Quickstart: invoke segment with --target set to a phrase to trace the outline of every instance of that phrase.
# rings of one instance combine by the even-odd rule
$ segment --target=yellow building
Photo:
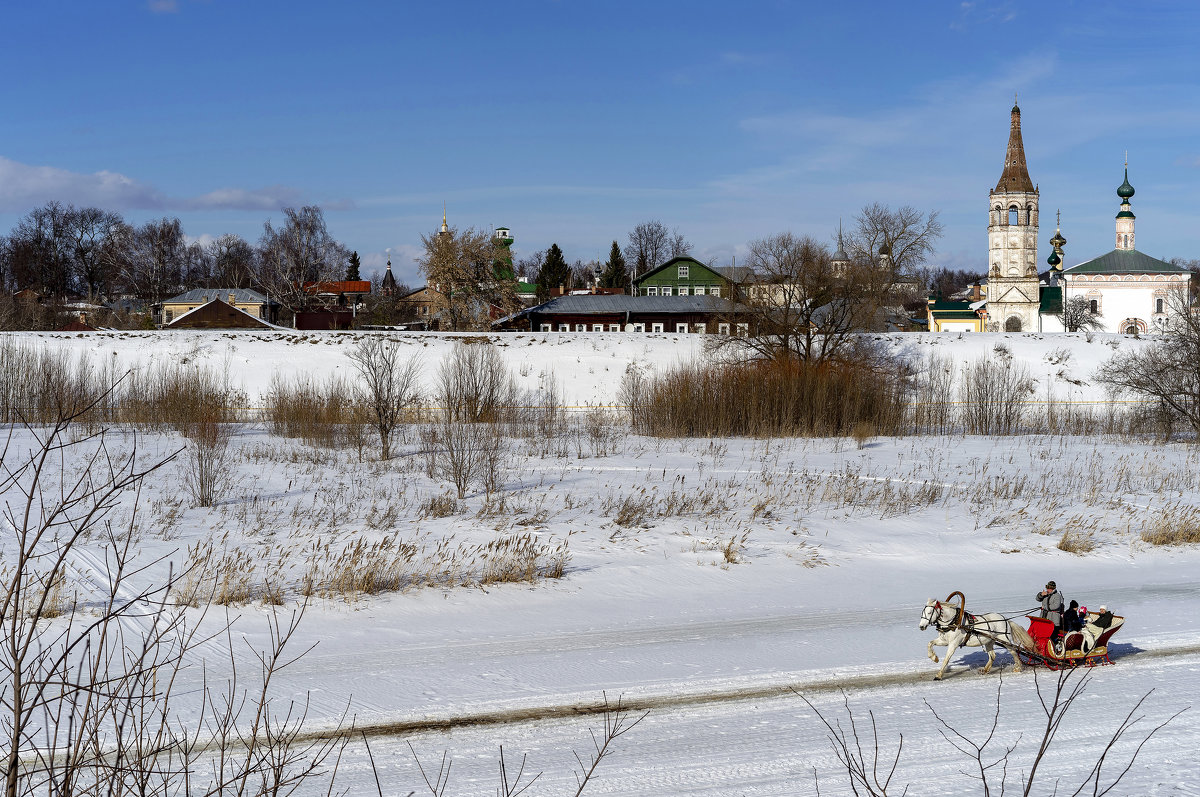
[[[270,303],[266,296],[254,290],[239,288],[192,289],[162,302],[160,312],[156,320],[161,327],[167,325],[184,314],[217,299],[256,318],[270,322]]]
[[[927,307],[929,330],[933,332],[980,332],[984,330],[985,313],[981,310],[973,309],[975,303],[964,301],[957,301],[929,298]]]

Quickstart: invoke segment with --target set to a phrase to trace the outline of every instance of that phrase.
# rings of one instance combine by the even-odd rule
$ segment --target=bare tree
[[[686,255],[691,252],[692,246],[678,230],[669,230],[661,221],[653,220],[638,224],[628,235],[628,242],[624,251],[625,260],[635,267],[631,278],[636,279],[647,271],[656,268],[674,257]]]
[[[33,210],[19,221],[9,236],[9,255],[11,275],[19,288],[31,288],[48,295],[61,295],[72,289],[71,257],[70,208],[53,201]]]
[[[754,282],[743,289],[736,315],[729,316],[729,323],[748,323],[747,334],[713,338],[712,345],[739,350],[757,359],[794,358],[814,361],[839,357],[853,348],[857,332],[871,328],[879,305],[881,282],[855,268],[844,274],[834,268],[827,247],[812,238],[786,232],[750,243],[747,265],[754,273]]]
[[[886,246],[890,260],[890,276],[909,273],[926,262],[933,254],[936,243],[942,236],[944,229],[938,218],[937,210],[924,213],[910,206],[903,206],[895,210],[878,202],[863,207],[855,220],[856,225],[848,239],[852,257],[859,262],[880,265],[880,250]]]
[[[520,309],[521,304],[516,292],[516,282],[505,260],[507,254],[494,236],[486,231],[473,228],[462,230],[452,228],[422,236],[424,251],[418,262],[430,286],[439,294],[432,312],[438,316],[441,328],[452,330],[487,330],[493,317],[504,317]]]
[[[367,335],[356,344],[348,355],[363,380],[363,394],[380,437],[381,460],[390,459],[390,442],[392,434],[403,419],[406,411],[419,400],[418,382],[421,364],[420,358],[416,356],[404,359],[398,343],[393,339],[380,335]]]
[[[246,288],[250,286],[254,277],[255,255],[254,248],[246,241],[236,234],[224,234],[209,243],[206,248],[212,263],[212,284],[207,287],[225,287]]]
[[[1160,339],[1139,350],[1119,352],[1097,370],[1096,380],[1117,391],[1156,400],[1162,411],[1187,423],[1200,436],[1200,319],[1191,306],[1190,289],[1180,288],[1168,294],[1169,327]]]
[[[1082,296],[1074,296],[1064,301],[1061,310],[1057,315],[1066,331],[1071,332],[1098,330],[1103,327],[1100,312],[1092,310],[1090,301]]]
[[[339,279],[344,273],[349,252],[329,234],[321,208],[316,206],[305,206],[298,209],[284,208],[285,223],[278,229],[274,228],[269,220],[265,224],[259,243],[259,262],[255,282],[263,288],[266,294],[292,310],[303,309],[313,301],[312,284]]]
[[[175,294],[182,288],[188,255],[188,246],[179,218],[165,218],[148,222],[134,231],[123,264],[123,278],[128,290],[148,304],[155,304]]]
[[[175,608],[171,599],[180,574],[169,575],[165,582],[137,585],[161,562],[137,560],[137,507],[142,481],[171,459],[144,461],[136,447],[124,452],[110,446],[105,433],[77,436],[72,426],[89,408],[83,407],[41,428],[24,427],[20,443],[12,430],[0,456],[0,488],[4,520],[12,530],[12,547],[7,549],[8,574],[0,594],[0,772],[5,796],[136,794],[157,797],[179,794],[286,794],[319,773],[342,740],[303,741],[299,735],[307,710],[292,703],[278,712],[270,695],[271,675],[293,658],[284,652],[304,612],[296,611],[289,622],[270,617],[271,643],[258,653],[262,680],[249,690],[238,684],[236,666],[222,690],[207,682],[199,695],[205,711],[184,716],[176,708],[180,674],[187,655],[212,638],[197,636],[204,619]],[[90,577],[76,582],[83,545],[91,546]],[[117,507],[129,508],[128,521],[117,521]],[[234,661],[231,636],[227,636],[230,662]]]
[[[840,719],[829,719],[801,694],[805,702],[826,728],[828,737],[853,793],[884,797],[897,767],[903,744],[903,735],[898,741],[895,755],[883,754],[873,712],[868,712],[872,723],[870,736],[858,732],[858,724],[848,700],[842,700],[850,732],[845,731]],[[1150,690],[1137,700],[1105,741],[1096,747],[1095,752],[1076,764],[1088,768],[1075,791],[1060,790],[1071,797],[1089,794],[1095,797],[1112,793],[1131,770],[1145,745],[1188,708],[1181,709],[1141,735],[1140,740],[1129,739],[1132,730],[1146,718],[1138,712],[1155,690]],[[1002,679],[997,687],[996,701],[991,724],[980,741],[958,731],[926,701],[926,705],[940,724],[940,733],[950,747],[973,761],[973,770],[963,774],[978,781],[984,796],[1007,793],[1009,770],[1018,767],[1012,756],[1022,749],[1020,736],[1010,744],[1000,741],[997,734],[1002,707]],[[1091,673],[1082,668],[1067,668],[1057,672],[1053,686],[1046,689],[1035,670],[1034,686],[1045,720],[1040,733],[1033,737],[1034,748],[1025,756],[1026,766],[1019,786],[1023,797],[1039,793],[1035,788],[1040,769],[1064,722],[1090,683]],[[1063,775],[1060,770],[1052,793],[1059,794]]]
[[[119,214],[92,207],[77,209],[69,208],[67,213],[68,230],[71,240],[70,254],[75,283],[85,292],[90,301],[106,293],[110,280],[117,274],[123,252],[123,243],[128,240],[125,223]]]

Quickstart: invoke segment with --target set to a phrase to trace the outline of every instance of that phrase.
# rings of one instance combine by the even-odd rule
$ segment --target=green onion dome
[[[1117,190],[1117,194],[1122,200],[1126,201],[1134,195],[1135,190],[1128,180],[1127,167],[1125,173],[1125,178],[1123,183]]]
[[[1058,255],[1056,251],[1052,251],[1047,260],[1048,264],[1053,267],[1057,267],[1061,262],[1061,260]]]

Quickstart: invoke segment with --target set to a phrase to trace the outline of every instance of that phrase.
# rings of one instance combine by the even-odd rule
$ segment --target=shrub
[[[826,436],[847,434],[860,422],[868,423],[880,434],[900,434],[906,414],[907,376],[901,363],[865,360],[861,361],[806,361],[790,360],[716,364],[684,364],[657,376],[646,377],[635,371],[627,372],[622,391],[622,402],[637,411],[631,416],[637,432],[658,436],[778,436],[801,435]]]

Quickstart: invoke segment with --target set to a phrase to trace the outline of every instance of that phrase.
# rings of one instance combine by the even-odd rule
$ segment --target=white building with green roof
[[[1127,167],[1124,182],[1116,191],[1122,202],[1116,218],[1116,248],[1101,256],[1066,269],[1062,273],[1063,301],[1067,302],[1076,297],[1084,297],[1093,312],[1098,315],[1102,331],[1129,334],[1142,334],[1162,331],[1169,325],[1171,316],[1186,307],[1191,273],[1186,269],[1135,250],[1134,217],[1130,202],[1135,190],[1129,183]]]

